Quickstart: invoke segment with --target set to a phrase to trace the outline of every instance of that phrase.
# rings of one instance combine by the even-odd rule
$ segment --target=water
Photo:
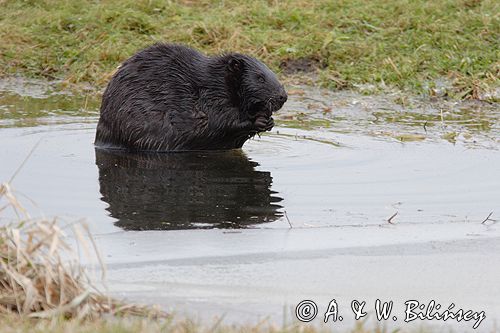
[[[388,218],[397,212],[393,222],[427,224],[431,223],[480,222],[492,211],[499,207],[500,183],[498,168],[500,156],[495,149],[472,149],[447,143],[411,143],[385,142],[366,137],[351,137],[337,134],[333,139],[342,141],[342,147],[300,138],[301,134],[313,136],[315,132],[277,128],[280,133],[298,133],[299,138],[273,134],[249,142],[243,150],[217,153],[135,154],[95,150],[92,144],[95,123],[75,123],[3,129],[0,134],[2,144],[0,172],[5,180],[12,175],[33,146],[41,142],[13,183],[17,190],[29,196],[47,214],[72,218],[87,217],[97,232],[113,230],[112,225],[127,230],[161,230],[203,228],[290,228],[290,223],[295,227],[356,226],[387,223]]]
[[[93,98],[55,93],[38,81],[11,80],[0,83],[0,174],[5,181],[14,174],[32,148],[39,143],[12,183],[16,191],[30,198],[36,205],[25,202],[33,215],[57,216],[65,223],[84,218],[91,227],[108,264],[108,282],[114,294],[149,303],[154,302],[181,313],[206,318],[225,313],[228,321],[243,322],[263,319],[281,321],[283,310],[294,306],[303,298],[312,298],[323,304],[334,297],[348,310],[351,299],[393,299],[400,307],[404,300],[419,297],[422,301],[433,299],[487,312],[489,320],[483,327],[492,327],[500,312],[498,279],[500,275],[499,229],[496,223],[500,209],[499,105],[474,102],[459,103],[443,101],[427,103],[417,99],[397,103],[399,96],[363,96],[352,93],[334,93],[303,87],[292,88],[290,101],[277,118],[278,126],[270,133],[248,142],[241,151],[162,154],[128,154],[118,151],[95,150],[92,144],[97,120],[98,101]],[[456,328],[467,329],[469,324],[460,323]]]

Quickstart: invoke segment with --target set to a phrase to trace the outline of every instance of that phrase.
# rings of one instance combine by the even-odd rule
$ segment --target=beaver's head
[[[278,80],[276,76],[266,65],[254,58],[245,55],[237,54],[232,54],[227,57],[227,69],[226,82],[230,91],[234,104],[240,107],[252,119],[257,113],[271,117],[272,113],[278,111],[286,101],[288,96],[283,86]]]

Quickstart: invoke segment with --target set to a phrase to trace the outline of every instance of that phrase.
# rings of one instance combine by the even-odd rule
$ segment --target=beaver
[[[135,151],[146,151],[223,150],[239,148],[250,138],[258,133],[271,130],[274,125],[272,114],[280,109],[287,100],[287,93],[273,72],[264,64],[253,57],[237,53],[230,53],[209,57],[185,45],[158,43],[140,51],[124,62],[111,79],[103,95],[95,141],[97,147],[120,148]]]

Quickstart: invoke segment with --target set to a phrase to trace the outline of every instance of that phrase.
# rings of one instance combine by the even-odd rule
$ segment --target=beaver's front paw
[[[269,118],[261,116],[262,117],[257,117],[254,124],[255,128],[258,132],[269,131],[274,127],[274,121],[272,117],[269,117]]]
[[[275,124],[274,123],[274,119],[271,117],[270,117],[267,122],[267,125],[265,130],[267,131],[271,131],[272,127],[273,128]]]

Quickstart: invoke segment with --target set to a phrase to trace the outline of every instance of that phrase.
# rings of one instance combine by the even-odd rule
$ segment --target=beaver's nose
[[[287,96],[288,97],[286,93],[285,92],[281,94],[280,94],[278,98],[280,103],[283,105],[287,100]]]

